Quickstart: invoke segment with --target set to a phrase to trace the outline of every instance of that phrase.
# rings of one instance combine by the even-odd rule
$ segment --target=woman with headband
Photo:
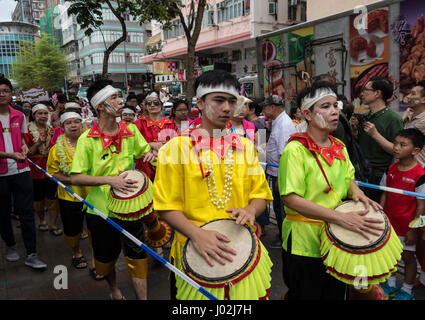
[[[344,144],[329,134],[337,128],[340,109],[336,94],[328,83],[316,83],[301,92],[299,98],[302,112],[307,124],[307,131],[303,133],[296,133],[292,135],[280,159],[278,179],[280,195],[285,206],[286,217],[282,225],[283,259],[283,279],[289,290],[284,299],[301,300],[321,300],[325,299],[336,300],[344,299],[346,285],[327,274],[321,258],[319,233],[324,222],[330,222],[340,225],[345,228],[365,235],[365,231],[373,232],[381,228],[376,225],[380,220],[362,217],[368,210],[353,212],[337,212],[333,210],[343,199],[348,198],[365,203],[367,208],[372,205],[375,209],[382,209],[380,205],[366,197],[354,181],[354,168],[351,162]]]
[[[133,169],[134,160],[142,158],[147,162],[153,162],[155,158],[150,147],[135,125],[124,121],[116,123],[116,117],[120,115],[123,106],[117,90],[111,86],[109,81],[101,80],[91,85],[87,92],[87,96],[99,119],[90,129],[81,134],[76,147],[70,173],[71,173],[71,185],[92,186],[85,200],[115,221],[125,229],[144,242],[144,225],[140,218],[133,220],[125,220],[113,214],[108,208],[108,196],[111,187],[120,192],[126,193],[135,189],[137,181],[130,179],[126,179],[127,174],[118,175],[122,172]],[[87,212],[87,225],[91,235],[97,275],[104,275],[111,292],[110,298],[119,300],[124,298],[117,284],[115,269],[115,264],[120,255],[122,242],[121,234],[106,221],[88,207]],[[146,252],[136,247],[126,239],[123,241],[125,257],[137,299],[147,299],[147,281],[148,265]]]
[[[49,230],[53,235],[58,236],[62,235],[63,231],[57,227],[59,212],[58,202],[55,196],[56,192],[56,184],[43,173],[31,164],[30,165],[34,188],[34,208],[40,220],[39,227],[40,231],[45,232]],[[48,124],[49,110],[47,106],[43,104],[36,104],[32,109],[29,126],[28,127],[28,133],[24,135],[25,140],[29,148],[28,156],[31,160],[45,170],[50,148],[50,142],[54,131]],[[48,202],[49,222],[48,224],[45,214],[45,207],[44,202],[46,198]]]
[[[47,172],[66,185],[77,194],[84,198],[88,195],[88,188],[83,186],[76,186],[70,185],[70,171],[76,144],[82,130],[82,116],[74,109],[68,109],[64,110],[60,116],[60,126],[64,132],[64,134],[59,135],[56,142],[50,150],[47,162]],[[84,217],[83,204],[74,197],[62,187],[58,186],[57,191],[59,202],[60,212],[64,230],[64,237],[65,243],[72,251],[72,264],[77,269],[82,269],[87,267],[87,261],[83,255],[80,246],[80,240]]]
[[[247,225],[254,230],[255,217],[264,212],[267,203],[273,199],[263,169],[259,166],[258,159],[253,143],[247,139],[230,132],[226,129],[231,117],[239,105],[238,101],[240,85],[236,78],[227,72],[215,70],[206,72],[196,79],[195,86],[198,107],[202,110],[202,122],[199,128],[187,130],[177,137],[172,139],[159,151],[157,170],[154,185],[154,205],[163,219],[176,230],[170,254],[171,263],[182,270],[182,253],[186,239],[191,239],[197,251],[210,266],[223,265],[232,260],[237,252],[226,244],[228,238],[217,232],[207,231],[198,227],[212,220],[235,218],[237,224]],[[256,267],[252,268],[251,273],[238,283],[216,288],[207,289],[219,299],[266,299],[270,293],[271,269],[272,263],[266,249],[258,239],[261,252]],[[171,297],[179,299],[203,299],[202,295],[186,285],[183,280],[170,275]]]

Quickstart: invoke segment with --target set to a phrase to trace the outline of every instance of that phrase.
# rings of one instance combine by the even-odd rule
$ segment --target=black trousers
[[[7,246],[14,246],[16,243],[12,228],[11,215],[12,195],[15,212],[18,212],[21,225],[21,231],[27,254],[36,253],[36,241],[35,222],[33,204],[33,186],[30,171],[4,177],[0,177],[0,233],[1,237]]]
[[[283,265],[282,269],[283,277],[285,283],[289,289],[288,293],[286,295],[285,300],[344,300],[346,293],[346,285],[342,282],[333,277],[326,272],[326,268],[323,263],[321,258],[314,258],[295,255],[291,254],[291,243],[292,235],[290,235],[288,241],[288,251],[282,250],[282,257]]]

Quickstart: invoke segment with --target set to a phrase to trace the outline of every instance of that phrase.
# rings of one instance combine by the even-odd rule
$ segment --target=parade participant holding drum
[[[141,216],[131,217],[113,215],[108,208],[108,199],[111,187],[115,190],[124,194],[137,189],[137,180],[128,179],[126,173],[119,175],[124,171],[132,169],[134,160],[142,158],[148,162],[152,162],[155,158],[149,146],[137,128],[132,124],[122,121],[118,124],[115,119],[120,114],[122,107],[122,101],[119,97],[118,91],[111,86],[109,81],[102,80],[96,82],[89,87],[87,95],[91,105],[95,108],[99,121],[81,135],[78,141],[75,151],[71,169],[71,185],[78,185],[93,186],[85,199],[103,213],[107,215],[123,228],[143,242],[144,238],[144,229]],[[114,229],[102,218],[96,215],[91,209],[87,207],[87,224],[91,235],[95,261],[96,273],[104,275],[110,287],[112,299],[123,299],[122,294],[117,285],[114,267],[121,250],[121,233]],[[130,276],[138,299],[147,299],[147,259],[146,254],[143,250],[135,249],[134,245],[127,240],[123,240],[124,250]]]
[[[164,220],[176,231],[170,254],[171,262],[219,299],[266,299],[269,294],[272,263],[266,249],[254,234],[255,217],[264,212],[267,203],[273,199],[263,171],[259,164],[254,145],[247,139],[227,131],[226,127],[238,106],[240,85],[235,77],[226,72],[214,70],[203,73],[194,83],[198,106],[203,115],[201,127],[189,130],[172,139],[159,150],[157,169],[154,186],[154,206]],[[171,282],[172,298],[197,300],[205,298],[179,278],[172,277]]]
[[[351,163],[344,144],[335,138],[329,135],[338,125],[339,113],[337,97],[329,83],[316,83],[302,91],[299,97],[299,103],[304,117],[308,123],[307,132],[293,134],[281,157],[278,176],[279,190],[287,214],[282,226],[283,234],[283,278],[289,289],[285,299],[308,299],[312,300],[327,299],[345,299],[345,284],[328,274],[321,258],[320,235],[324,222],[331,222],[358,233],[360,237],[368,239],[373,235],[379,235],[382,231],[382,219],[365,217],[371,206],[378,211],[382,209],[380,205],[366,197],[354,181],[354,168]],[[337,212],[333,209],[346,198],[363,202],[366,209],[347,212]]]

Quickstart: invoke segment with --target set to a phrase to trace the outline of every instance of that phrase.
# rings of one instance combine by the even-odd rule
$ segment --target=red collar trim
[[[161,129],[167,124],[171,124],[174,123],[170,120],[166,118],[163,118],[159,121],[155,121],[146,116],[144,116],[139,119],[146,121],[147,127],[157,126],[158,127]]]
[[[106,150],[112,144],[116,145],[117,151],[118,154],[121,150],[122,139],[125,138],[135,136],[127,127],[127,123],[122,120],[119,124],[119,130],[117,134],[113,136],[104,134],[98,126],[98,123],[94,122],[87,137],[97,138],[95,137],[101,138],[103,149]]]
[[[345,145],[329,134],[329,138],[331,141],[331,147],[322,147],[317,144],[307,133],[296,133],[291,135],[291,137],[288,142],[294,140],[300,141],[300,139],[306,141],[306,144],[303,143],[304,146],[311,151],[316,152],[321,155],[328,165],[331,167],[335,158],[340,159],[346,162],[346,158],[343,153],[343,149]]]
[[[245,151],[245,146],[240,136],[234,133],[230,133],[223,137],[215,139],[211,137],[207,137],[202,134],[202,130],[194,128],[192,128],[180,133],[180,135],[185,136],[190,136],[192,142],[197,151],[202,150],[206,150],[211,149],[215,153],[222,159],[224,159],[224,157],[230,147],[241,150]]]

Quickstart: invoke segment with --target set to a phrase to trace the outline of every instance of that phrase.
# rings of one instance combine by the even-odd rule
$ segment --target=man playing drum
[[[287,215],[283,223],[283,252],[282,250],[284,280],[289,289],[285,297],[287,299],[306,299],[310,300],[329,299],[344,299],[346,285],[326,273],[326,269],[321,259],[320,242],[320,231],[324,222],[331,222],[358,233],[367,238],[367,233],[376,234],[382,227],[377,225],[381,220],[364,217],[370,205],[376,210],[382,209],[380,205],[366,197],[354,181],[354,168],[350,161],[344,144],[328,134],[337,128],[339,116],[339,110],[336,95],[330,83],[320,82],[303,90],[298,99],[304,116],[308,123],[307,133],[293,134],[281,157],[278,177],[280,193]],[[366,206],[365,210],[353,212],[335,212],[334,208],[346,198],[350,198],[356,201],[362,201]]]
[[[111,187],[120,192],[127,193],[135,190],[136,180],[126,179],[127,173],[119,175],[121,172],[132,169],[134,160],[143,157],[145,161],[150,162],[154,161],[154,157],[149,146],[137,128],[133,124],[122,121],[117,124],[116,117],[120,115],[123,106],[117,90],[110,85],[108,81],[100,80],[91,85],[87,93],[90,104],[94,107],[99,118],[99,122],[80,136],[75,151],[71,169],[71,185],[78,185],[93,186],[85,200],[106,215],[114,219],[119,225],[143,242],[144,229],[142,220],[127,220],[113,215],[108,209],[108,196]],[[104,275],[110,287],[112,299],[123,299],[122,293],[117,286],[114,267],[121,250],[121,234],[95,213],[88,207],[87,225],[91,233],[95,261],[96,273]],[[135,245],[128,240],[124,239],[124,251],[130,275],[138,299],[147,299],[147,259],[145,251],[135,249]]]
[[[267,203],[273,199],[262,168],[260,167],[254,145],[247,139],[231,133],[225,129],[235,111],[239,95],[240,84],[234,77],[226,72],[213,70],[206,72],[196,79],[195,86],[198,107],[202,112],[202,125],[172,139],[159,150],[157,170],[154,186],[154,207],[168,224],[177,230],[170,253],[171,262],[182,271],[182,253],[186,238],[190,239],[195,249],[212,269],[216,265],[223,265],[238,258],[238,252],[225,243],[229,241],[226,236],[216,231],[202,229],[200,226],[212,220],[228,218],[236,218],[236,224],[254,226],[256,216],[264,212]],[[270,275],[272,263],[264,246],[260,244],[261,254],[258,263],[242,281],[225,287],[213,286],[205,288],[219,299],[259,299],[268,297],[271,277]],[[171,284],[172,298],[183,299],[203,299],[204,297],[178,277]]]

